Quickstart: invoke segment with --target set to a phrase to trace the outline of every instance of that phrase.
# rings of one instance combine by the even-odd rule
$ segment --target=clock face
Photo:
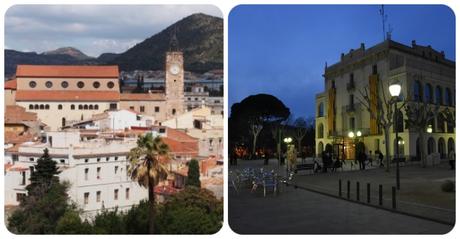
[[[180,68],[178,64],[172,64],[169,69],[170,73],[174,75],[176,75],[180,72]]]

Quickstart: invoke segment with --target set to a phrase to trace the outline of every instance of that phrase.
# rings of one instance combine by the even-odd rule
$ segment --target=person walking
[[[378,155],[379,161],[379,167],[384,167],[383,160],[383,155],[381,151],[379,150],[378,149],[375,153]]]
[[[453,149],[450,150],[452,151],[450,151],[448,156],[449,160],[450,167],[452,167],[449,169],[454,170],[455,168],[455,153]]]

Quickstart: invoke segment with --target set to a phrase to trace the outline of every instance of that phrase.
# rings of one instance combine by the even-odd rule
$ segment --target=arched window
[[[88,105],[84,105],[84,110],[88,110]]]
[[[46,111],[47,110],[51,109],[50,108],[50,107],[47,103],[45,106]]]
[[[324,149],[323,143],[321,142],[319,142],[317,151],[318,157],[321,157],[321,155]]]
[[[436,120],[437,127],[436,128],[436,132],[444,133],[445,131],[445,119],[443,115],[444,114],[438,113]]]
[[[450,106],[452,106],[452,97],[451,92],[449,88],[446,88],[445,91],[445,105]]]
[[[42,104],[40,106],[41,111],[42,110],[46,107]]]
[[[172,109],[172,114],[175,115],[176,113],[176,109]]]
[[[39,109],[39,105],[37,104],[35,104],[34,109],[38,110]]]
[[[322,123],[321,122],[318,126],[318,134],[317,132],[318,138],[323,138],[324,136],[324,127]]]
[[[443,159],[447,157],[446,150],[446,144],[444,138],[440,137],[442,138],[439,138],[438,143],[438,152],[440,155],[441,159]]]
[[[425,85],[425,90],[424,88],[425,94],[425,102],[429,103],[433,103],[433,95],[432,88],[431,84],[427,83]]]
[[[34,108],[34,107],[31,103],[29,106],[29,110],[33,110]]]
[[[58,107],[59,110],[62,110],[63,108],[62,104],[59,104]]]
[[[318,106],[318,117],[323,117],[324,115],[324,105],[322,101]]]
[[[455,144],[453,138],[449,138],[448,141],[448,153],[452,151],[455,151]]]
[[[419,81],[415,81],[414,84],[413,95],[414,101],[421,101],[422,97],[421,96],[421,85]]]
[[[93,110],[93,105],[89,105],[89,110]]]
[[[436,86],[435,95],[435,104],[440,105],[442,105],[443,104],[442,99],[442,90],[440,86]]]
[[[96,103],[96,105],[94,105],[94,109],[97,110],[99,109],[99,107]]]
[[[81,110],[83,109],[83,105],[78,105],[78,109]]]
[[[71,110],[75,110],[75,105],[73,103],[71,106]]]
[[[427,144],[428,154],[429,155],[435,152],[435,141],[431,136],[428,140]]]

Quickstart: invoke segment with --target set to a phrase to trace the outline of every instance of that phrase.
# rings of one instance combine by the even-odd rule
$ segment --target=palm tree
[[[168,175],[168,171],[166,165],[160,161],[160,157],[168,157],[168,153],[169,149],[168,145],[163,142],[160,137],[153,138],[152,134],[149,133],[144,136],[140,136],[137,141],[137,147],[131,149],[128,158],[130,166],[128,171],[132,179],[138,182],[142,186],[148,188],[149,196],[149,215],[148,219],[149,223],[149,234],[154,234],[155,202],[154,187],[162,180],[166,179]]]

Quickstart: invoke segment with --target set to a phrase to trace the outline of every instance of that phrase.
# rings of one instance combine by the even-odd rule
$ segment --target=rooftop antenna
[[[379,11],[381,16],[382,22],[383,38],[384,42],[386,39],[386,37],[385,24],[387,20],[387,15],[385,13],[384,9],[384,5],[382,4],[380,9]]]
[[[393,29],[391,25],[389,23],[388,25],[388,32],[386,33],[388,41],[389,40],[391,40],[392,33]]]

